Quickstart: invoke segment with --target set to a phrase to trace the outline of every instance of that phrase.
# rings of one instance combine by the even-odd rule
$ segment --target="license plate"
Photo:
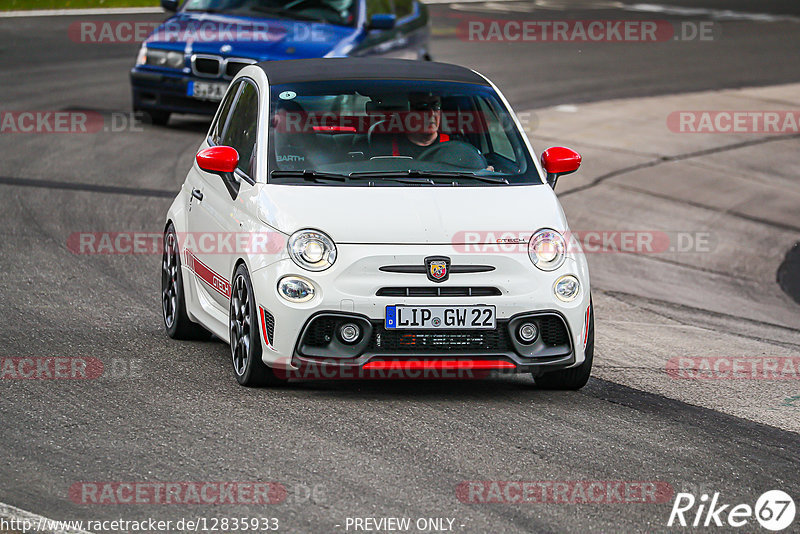
[[[416,306],[396,305],[386,307],[385,324],[385,329],[494,329],[496,325],[495,306]]]
[[[194,81],[189,83],[187,89],[187,94],[195,98],[214,101],[221,101],[229,84],[224,83],[215,83]]]

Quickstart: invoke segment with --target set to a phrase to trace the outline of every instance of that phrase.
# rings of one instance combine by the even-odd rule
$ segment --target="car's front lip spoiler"
[[[322,370],[340,368],[374,370],[381,368],[388,370],[400,369],[415,370],[417,365],[421,369],[435,369],[438,362],[446,362],[461,361],[463,365],[454,365],[453,369],[487,370],[491,368],[481,369],[478,362],[506,362],[490,369],[513,373],[536,372],[543,369],[552,370],[569,367],[575,363],[575,354],[573,350],[570,353],[562,356],[532,359],[521,357],[513,352],[488,353],[474,354],[476,353],[430,352],[398,353],[365,353],[355,358],[338,360],[332,358],[316,359],[295,354],[291,360],[294,368],[318,367]],[[378,362],[389,362],[378,365],[371,365]]]

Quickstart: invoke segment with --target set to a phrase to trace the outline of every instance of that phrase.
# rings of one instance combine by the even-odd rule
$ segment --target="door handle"
[[[198,189],[194,189],[192,192],[192,196],[198,200],[198,201],[202,201],[203,199],[203,193]]]

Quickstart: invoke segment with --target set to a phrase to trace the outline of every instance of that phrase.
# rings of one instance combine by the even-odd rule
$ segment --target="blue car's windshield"
[[[368,79],[295,83],[271,86],[269,159],[271,172],[270,180],[283,183],[337,182],[341,185],[363,185],[364,180],[407,184],[452,184],[469,185],[542,183],[538,171],[510,113],[492,87],[479,84],[409,80],[372,80]]]
[[[274,17],[316,21],[334,24],[351,26],[355,24],[357,0],[187,0],[183,6],[183,11],[196,11],[267,18]]]

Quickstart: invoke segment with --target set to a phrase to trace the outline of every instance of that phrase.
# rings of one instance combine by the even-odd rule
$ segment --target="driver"
[[[409,112],[401,123],[405,126],[402,132],[381,136],[379,152],[389,153],[393,156],[406,156],[415,158],[437,143],[449,141],[451,136],[438,131],[441,125],[442,111],[441,100],[439,96],[426,93],[410,93],[409,98]]]

